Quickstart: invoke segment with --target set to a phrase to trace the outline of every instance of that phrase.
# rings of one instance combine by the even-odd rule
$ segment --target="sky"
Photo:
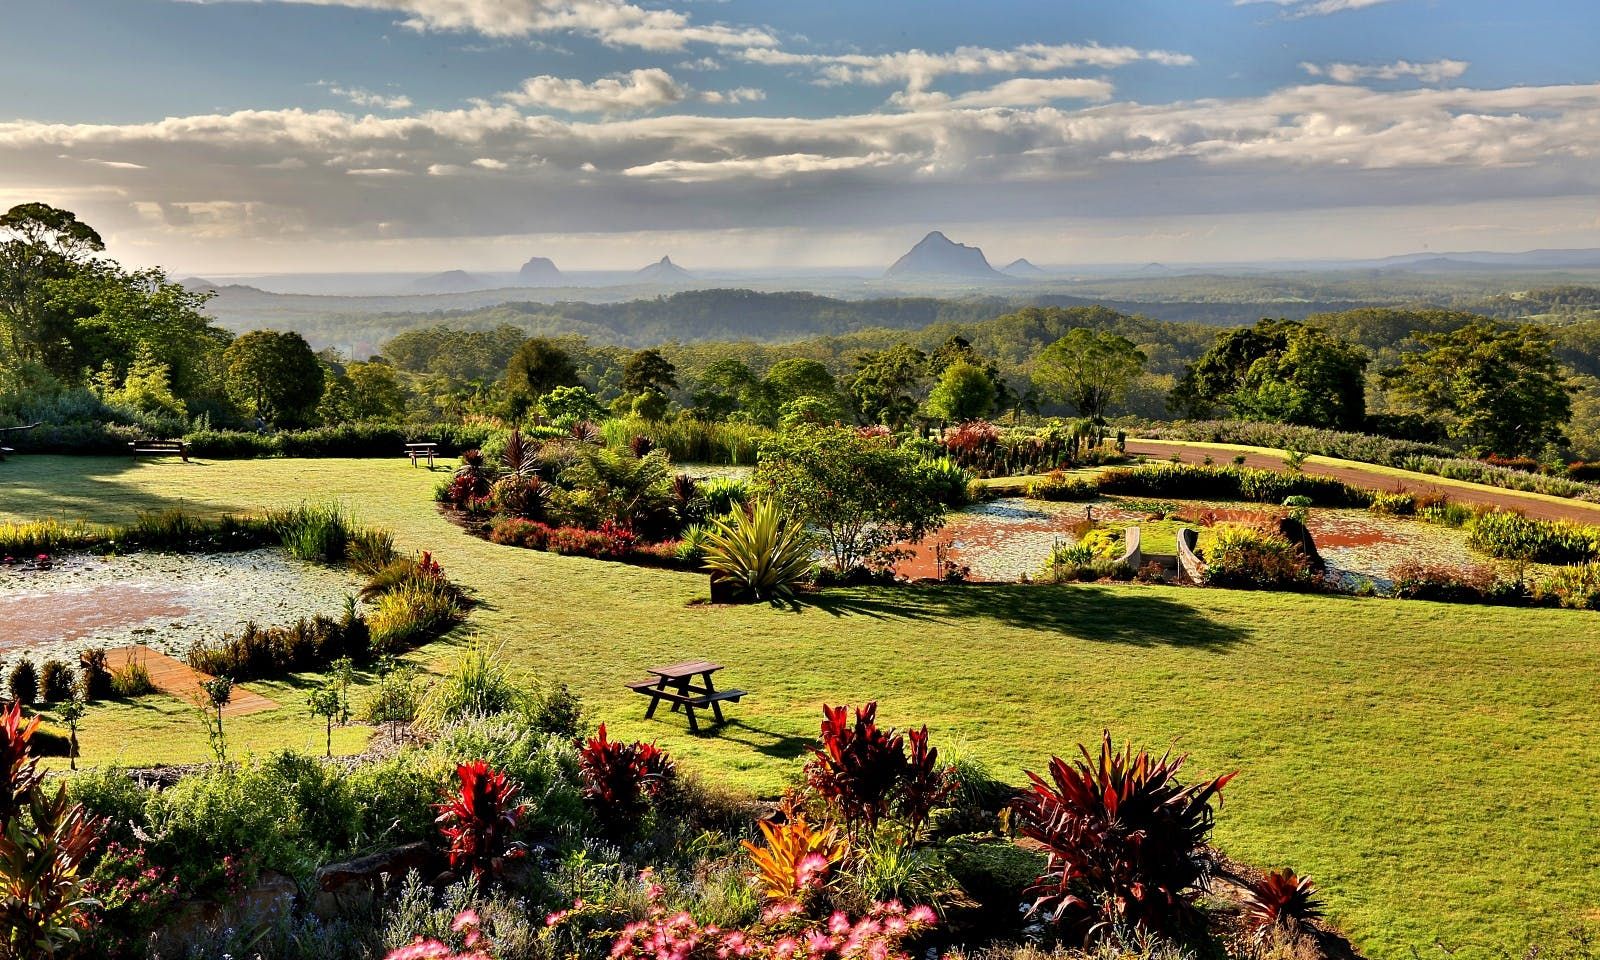
[[[932,228],[983,248],[997,264],[1019,256],[1047,265],[1370,257],[1424,251],[1600,247],[1600,12],[1594,0],[856,0],[5,0],[0,23],[0,207],[35,199],[71,209],[103,232],[111,254],[132,265],[165,265],[173,274],[314,271],[512,270],[530,256],[549,256],[563,269],[635,268],[665,255],[692,268],[853,267],[887,264]]]

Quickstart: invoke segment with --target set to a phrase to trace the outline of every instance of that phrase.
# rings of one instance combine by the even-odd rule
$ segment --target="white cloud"
[[[722,91],[705,91],[699,94],[699,98],[704,102],[716,104],[733,104],[762,101],[767,97],[764,90],[751,87],[740,87]]]
[[[394,111],[410,109],[414,102],[408,97],[403,95],[387,95],[376,93],[360,88],[349,88],[327,81],[320,81],[318,85],[324,87],[332,94],[347,100],[357,106]]]
[[[493,38],[512,38],[554,33],[571,33],[592,36],[609,45],[654,50],[679,50],[691,43],[737,48],[771,46],[777,42],[770,32],[760,28],[693,23],[687,15],[673,10],[648,9],[620,0],[184,0],[197,3],[245,2],[276,2],[394,12],[401,16],[400,24],[415,31],[471,32]]]
[[[1305,62],[1299,66],[1312,77],[1325,77],[1339,83],[1353,84],[1368,80],[1390,81],[1407,78],[1414,78],[1424,83],[1436,84],[1461,77],[1471,65],[1468,61],[1443,59],[1429,62],[1413,62],[1402,60],[1387,64],[1368,65],[1344,63],[1320,64]]]
[[[689,92],[662,68],[634,69],[624,76],[602,78],[591,83],[573,79],[542,75],[525,80],[519,90],[502,94],[501,99],[520,106],[552,109],[570,113],[621,113],[646,111],[681,102]]]
[[[1358,10],[1389,2],[1392,0],[1233,0],[1236,6],[1252,5],[1266,3],[1272,4],[1284,9],[1285,15],[1295,18],[1326,15],[1353,10]]]
[[[986,88],[971,91],[952,97],[938,93],[897,93],[890,98],[890,103],[914,109],[925,109],[949,106],[963,108],[1009,106],[1013,107],[1038,106],[1062,100],[1082,100],[1100,102],[1111,100],[1115,87],[1107,80],[1083,78],[1014,78]]]
[[[1458,202],[1600,192],[1600,84],[1473,89],[1374,90],[1351,85],[1309,84],[1249,98],[1050,106],[1063,86],[1027,87],[1004,82],[928,112],[876,112],[824,117],[662,115],[581,120],[530,114],[505,103],[395,116],[289,109],[186,116],[128,125],[0,121],[0,194],[46,182],[55,194],[91,197],[78,212],[139,237],[158,229],[187,237],[199,209],[248,238],[448,237],[524,232],[531,221],[548,230],[635,231],[691,222],[710,228],[878,223],[979,211],[986,217],[1031,216],[1068,209],[1090,214],[1302,209],[1357,204]],[[96,163],[62,163],[62,154],[146,167],[136,178]]]
[[[1125,46],[1109,47],[1094,43],[1069,44],[1029,44],[1007,49],[964,47],[942,53],[912,50],[881,54],[805,54],[767,48],[746,49],[740,55],[752,62],[776,66],[806,66],[818,71],[820,82],[834,84],[856,83],[874,85],[903,84],[910,93],[922,92],[936,79],[945,75],[1040,74],[1078,66],[1114,68],[1140,61],[1150,61],[1171,66],[1191,65],[1195,60],[1187,54],[1158,50],[1145,51]]]

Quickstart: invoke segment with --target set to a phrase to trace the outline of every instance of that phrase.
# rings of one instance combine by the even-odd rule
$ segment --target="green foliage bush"
[[[649,437],[656,447],[666,451],[674,462],[746,466],[755,465],[761,443],[774,435],[773,429],[755,424],[727,421],[707,422],[687,417],[669,421],[654,421],[636,417],[625,417],[608,420],[602,424],[602,435],[607,446],[618,448],[627,447],[635,436]]]
[[[1407,470],[1507,489],[1600,503],[1600,485],[1539,473],[1535,473],[1494,465],[1477,460],[1431,456],[1410,456],[1400,464]]]
[[[1027,498],[1048,501],[1077,501],[1095,499],[1100,495],[1100,487],[1097,478],[1093,477],[1072,475],[1062,471],[1053,471],[1044,477],[1029,481],[1025,488],[1024,493]]]
[[[1469,546],[1494,558],[1553,564],[1575,564],[1600,559],[1600,528],[1563,521],[1551,521],[1528,518],[1513,512],[1496,510],[1479,515],[1471,524],[1469,532]]]
[[[1532,597],[1536,602],[1551,603],[1568,609],[1600,610],[1600,563],[1589,562],[1565,567],[1536,578],[1532,586]]]
[[[1276,589],[1307,587],[1316,581],[1308,559],[1298,546],[1279,536],[1248,527],[1229,524],[1214,527],[1201,539],[1200,552],[1205,562],[1205,584],[1241,588]]]
[[[1292,496],[1303,496],[1322,506],[1366,506],[1371,502],[1372,493],[1331,478],[1233,466],[1216,466],[1175,463],[1160,463],[1106,470],[1097,478],[1101,492],[1125,495],[1191,499],[1246,500],[1277,504]]]
[[[1367,434],[1252,420],[1190,420],[1152,426],[1139,430],[1139,435],[1159,439],[1228,444],[1300,451],[1309,454],[1391,466],[1405,466],[1410,457],[1449,457],[1452,451],[1439,445]]]

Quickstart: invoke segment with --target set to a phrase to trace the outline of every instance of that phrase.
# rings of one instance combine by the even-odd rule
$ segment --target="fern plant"
[[[729,518],[715,521],[705,536],[705,565],[715,575],[732,582],[740,594],[776,605],[793,601],[796,586],[809,576],[814,562],[815,541],[799,521],[786,517],[773,499],[763,499],[755,503],[747,513],[736,512]]]

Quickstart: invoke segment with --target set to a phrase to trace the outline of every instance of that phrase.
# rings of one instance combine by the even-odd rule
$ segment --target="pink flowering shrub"
[[[452,932],[459,942],[454,946],[437,939],[419,937],[412,943],[391,951],[386,955],[385,960],[494,960],[493,943],[483,932],[481,919],[475,910],[467,909],[458,914],[452,925]]]
[[[747,930],[727,930],[697,922],[687,911],[669,913],[662,901],[659,886],[651,885],[649,918],[627,925],[610,950],[611,960],[911,960],[904,942],[934,926],[935,913],[925,905],[908,908],[896,901],[876,903],[863,918],[853,920],[841,911],[821,921],[806,918],[795,903],[783,903],[769,909],[757,925]]]

